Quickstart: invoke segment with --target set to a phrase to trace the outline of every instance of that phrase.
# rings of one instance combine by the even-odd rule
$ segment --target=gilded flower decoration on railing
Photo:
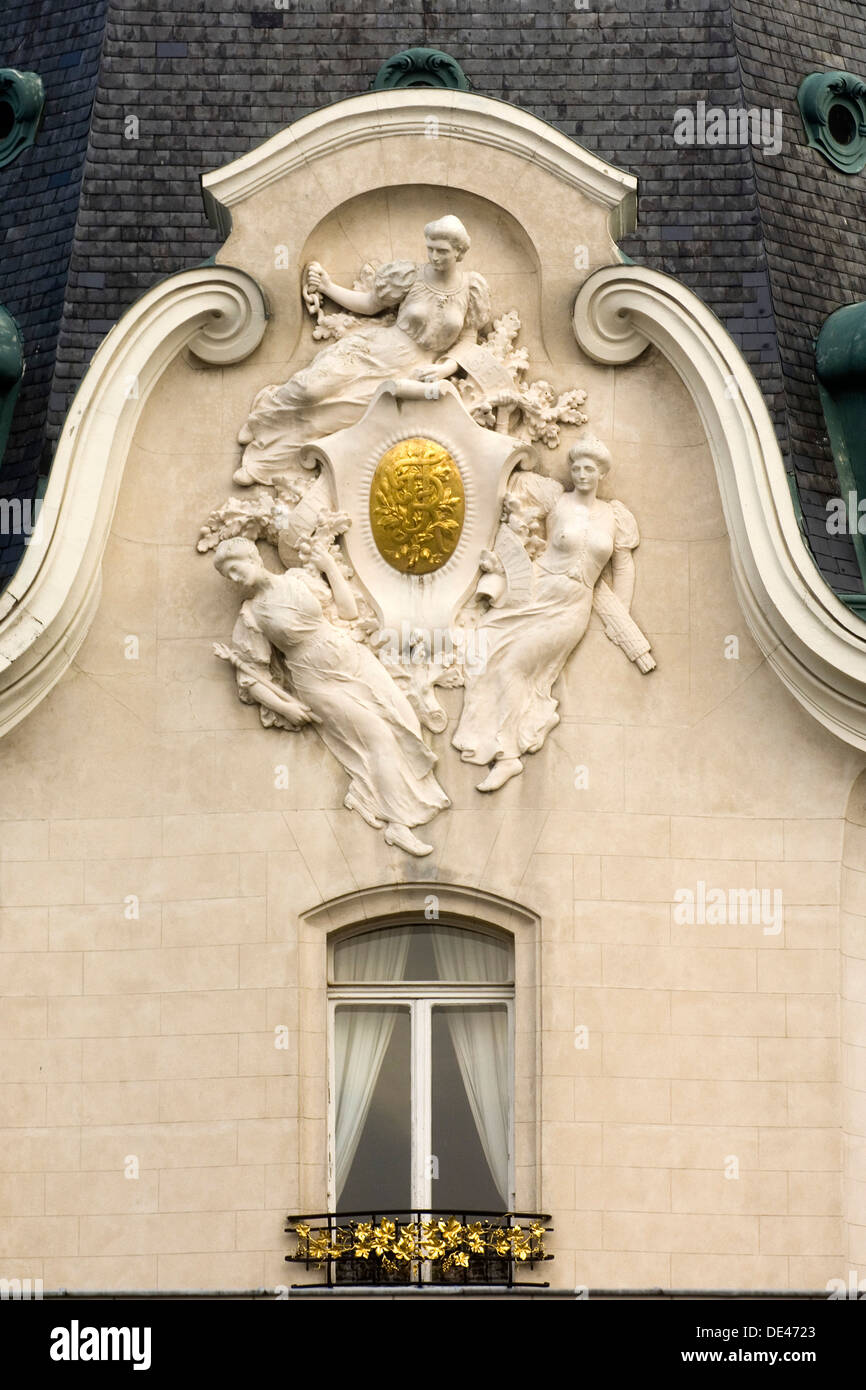
[[[367,1259],[375,1257],[387,1271],[407,1270],[410,1265],[419,1261],[437,1262],[446,1271],[468,1267],[472,1255],[509,1259],[522,1263],[547,1259],[544,1244],[545,1225],[533,1220],[527,1227],[480,1220],[465,1224],[456,1218],[438,1218],[407,1223],[384,1218],[378,1223],[348,1220],[335,1228],[314,1228],[300,1220],[293,1229],[299,1243],[296,1254],[290,1258],[316,1264],[349,1259]]]

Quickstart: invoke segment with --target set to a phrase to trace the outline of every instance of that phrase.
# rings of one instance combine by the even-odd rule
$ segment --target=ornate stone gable
[[[306,240],[299,280],[284,275],[272,306],[274,323],[300,299],[310,318],[281,380],[260,385],[239,428],[235,492],[205,520],[198,545],[244,596],[233,644],[217,643],[218,654],[234,666],[241,700],[258,703],[264,723],[295,731],[312,723],[350,777],[345,803],[411,854],[431,852],[413,831],[447,805],[441,744],[449,719],[436,687],[463,687],[462,713],[450,740],[463,760],[487,768],[477,790],[491,793],[524,770],[524,757],[538,751],[559,720],[553,687],[597,612],[605,632],[645,674],[654,668],[649,642],[630,617],[638,529],[629,510],[596,494],[612,460],[604,443],[579,431],[589,422],[573,347],[539,377],[546,326],[528,294],[544,284],[531,238],[515,225],[511,247],[496,246],[504,209],[437,183],[439,149],[454,138],[438,128],[421,171],[431,181],[416,189],[375,189],[336,202]],[[363,247],[384,245],[374,214],[384,195],[389,214],[391,258],[370,255],[347,276],[337,265],[347,252],[346,225]],[[267,205],[279,207],[300,174],[295,166],[275,181]],[[579,223],[588,235],[601,208],[587,198],[587,177]],[[264,539],[275,549],[283,575],[266,568],[254,543]],[[589,268],[589,242],[571,256],[574,272]],[[550,476],[541,455],[554,456],[570,487]],[[536,270],[521,283],[512,263],[531,265],[534,251]],[[561,291],[555,314],[562,325],[570,297]],[[527,317],[535,340],[531,348],[518,340]],[[525,304],[498,300],[505,291],[522,293]],[[293,249],[284,244],[281,264],[292,267]]]

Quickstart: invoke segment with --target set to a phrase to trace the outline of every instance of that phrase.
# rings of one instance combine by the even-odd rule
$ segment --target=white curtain
[[[335,1020],[336,1112],[335,1138],[337,1204],[351,1169],[396,1020],[396,1008],[382,1005],[358,1008],[351,1006],[337,1007]],[[409,928],[391,928],[362,934],[341,945],[339,955],[339,977],[345,981],[402,981],[410,940]]]
[[[468,1005],[463,1008],[447,1008],[446,1014],[461,1075],[478,1134],[493,1180],[504,1206],[508,1206],[508,1170],[510,1115],[510,1088],[507,1013],[504,1005],[488,1006]],[[497,942],[478,933],[454,928],[434,930],[433,937],[435,955],[441,980],[496,982],[502,979],[502,949]]]

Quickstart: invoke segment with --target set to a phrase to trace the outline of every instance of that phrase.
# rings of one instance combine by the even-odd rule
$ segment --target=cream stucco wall
[[[574,243],[592,245],[590,268],[606,259],[606,214],[572,189],[544,233],[562,244],[561,262],[543,275],[530,222],[543,218],[529,180],[502,215],[466,179],[446,197],[425,185],[345,200],[350,175],[333,170],[333,214],[289,213],[279,184],[249,200],[224,255],[264,283],[274,317],[261,345],[243,364],[222,368],[178,357],[151,392],[134,435],[105,555],[102,598],[90,633],[61,682],[0,745],[0,1105],[0,1275],[43,1278],[47,1288],[267,1288],[286,1283],[284,1214],[326,1206],[325,945],[331,898],[404,882],[474,891],[518,905],[518,1202],[554,1214],[556,1261],[542,1272],[555,1286],[822,1288],[863,1259],[862,818],[849,796],[865,760],[813,720],[778,681],[750,637],[733,591],[728,538],[705,431],[682,383],[654,348],[627,367],[604,368],[583,357],[570,332]],[[535,376],[587,389],[590,423],[615,456],[605,490],[633,510],[641,530],[634,615],[652,641],[659,669],[644,678],[593,625],[560,681],[561,723],[521,776],[488,799],[449,743],[462,693],[443,692],[452,722],[434,744],[453,807],[427,828],[435,853],[413,862],[342,806],[346,778],[314,733],[264,730],[211,648],[230,634],[237,600],[194,544],[204,517],[230,491],[236,434],[256,390],[309,358],[313,345],[298,304],[295,273],[274,266],[282,218],[293,217],[298,243],[345,275],[363,259],[422,254],[419,221],[449,208],[477,235],[467,265],[489,275],[498,310],[520,307]],[[786,920],[778,936],[752,925],[676,925],[673,894],[697,886],[781,889]],[[543,465],[562,477],[568,437]],[[289,1049],[274,1047],[279,1024],[289,1026]],[[844,837],[846,913],[839,917]]]

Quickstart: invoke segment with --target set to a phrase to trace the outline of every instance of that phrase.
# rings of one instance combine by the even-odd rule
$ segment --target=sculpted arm
[[[635,585],[635,568],[632,550],[615,548],[611,560],[612,588],[614,593],[626,609],[630,611]]]
[[[635,568],[633,550],[639,543],[639,535],[637,525],[631,512],[619,501],[613,500],[610,504],[614,514],[616,524],[614,546],[611,564],[612,590],[628,612],[630,611],[635,585]]]
[[[310,722],[319,723],[318,719],[307,707],[289,694],[279,695],[272,683],[252,682],[248,689],[249,696],[256,702],[279,716],[281,721],[293,731]]]
[[[594,590],[594,607],[602,619],[607,636],[645,673],[652,671],[656,664],[650,648],[650,642],[630,616],[630,609],[635,583],[635,566],[632,552],[639,542],[639,536],[634,517],[621,503],[615,501],[611,503],[617,522],[614,548],[611,560],[611,587],[600,578]]]
[[[430,381],[443,380],[453,375],[457,372],[459,365],[456,359],[452,357],[448,357],[428,367],[417,368],[413,374],[418,379],[422,381]]]
[[[306,274],[307,282],[310,289],[325,295],[334,302],[350,312],[365,315],[374,315],[384,307],[375,289],[361,291],[353,290],[340,286],[333,282],[327,271],[318,262],[313,262],[308,266]]]
[[[235,669],[239,699],[246,704],[257,703],[264,709],[277,716],[277,720],[263,718],[263,722],[271,723],[277,722],[295,731],[308,722],[318,722],[308,707],[278,687],[270,677],[270,643],[251,623],[243,609],[235,624],[231,646],[215,644],[215,653],[229,662]]]
[[[335,558],[321,542],[302,539],[298,548],[299,556],[303,563],[312,562],[327,581],[331,589],[339,616],[347,621],[351,621],[358,617],[358,609],[355,597]]]

